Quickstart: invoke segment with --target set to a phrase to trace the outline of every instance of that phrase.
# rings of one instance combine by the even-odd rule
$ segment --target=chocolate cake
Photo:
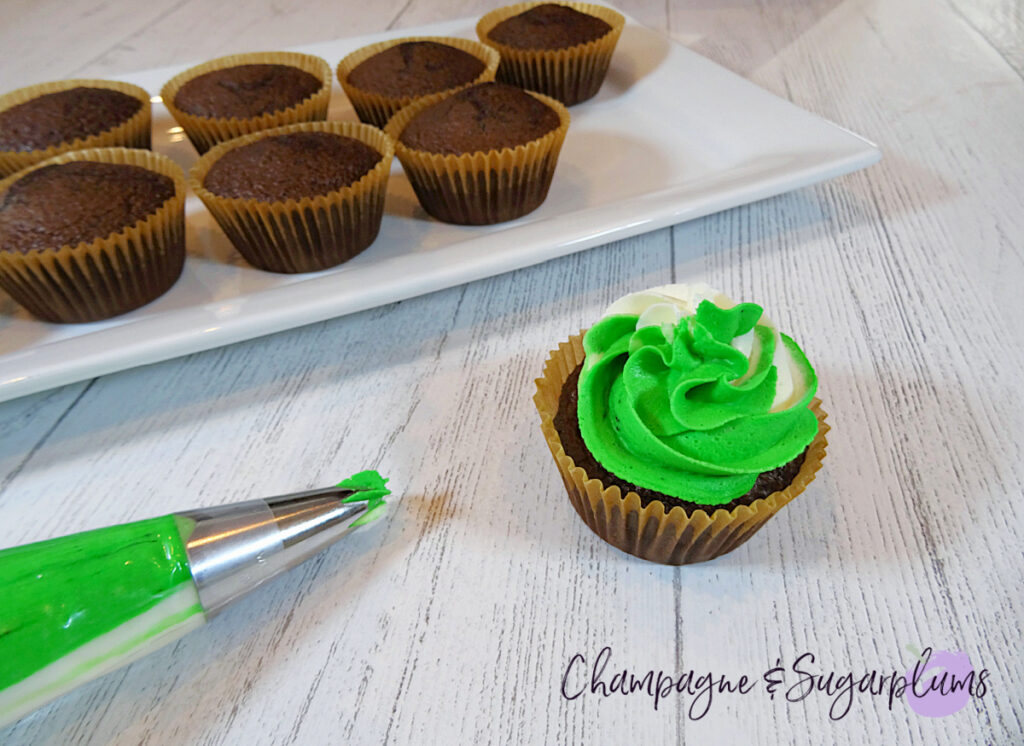
[[[45,149],[51,146],[84,138],[109,130],[128,120],[140,110],[142,103],[137,99],[119,91],[103,88],[75,87],[65,90],[42,95],[0,112],[0,150],[20,152]]]
[[[491,40],[519,49],[551,50],[567,48],[599,39],[613,29],[609,24],[598,18],[563,5],[549,3],[536,6],[497,24],[487,35]]]
[[[176,193],[172,178],[137,166],[87,161],[77,161],[38,168],[15,182],[4,194],[0,203],[0,251],[25,253],[35,249],[57,248],[107,237],[154,213]]]
[[[631,491],[637,493],[643,507],[654,501],[662,501],[667,511],[678,505],[689,513],[701,508],[710,514],[721,508],[730,511],[740,505],[749,505],[789,486],[800,470],[806,455],[806,450],[790,462],[770,471],[760,474],[749,492],[727,503],[711,506],[697,504],[629,483],[612,474],[596,460],[584,443],[580,430],[577,407],[578,401],[578,390],[577,385],[582,365],[581,363],[570,375],[563,387],[554,424],[566,454],[592,478],[597,478],[606,486],[618,485],[623,495]]]
[[[445,44],[429,41],[414,41],[397,44],[361,62],[347,75],[347,82],[365,91],[395,98],[415,97],[446,90],[470,83],[484,71],[485,65],[481,60],[469,53]]]
[[[248,118],[287,109],[310,97],[322,88],[323,82],[314,75],[295,67],[279,64],[247,64],[215,70],[198,76],[184,83],[174,97],[174,105],[182,111],[192,115],[210,118]]]
[[[496,150],[526,144],[560,127],[560,117],[552,108],[519,88],[501,83],[483,83],[460,91],[421,111],[409,122],[399,136],[400,142],[407,147],[432,153],[459,154]]]
[[[382,159],[382,154],[356,139],[327,132],[297,132],[273,136],[230,150],[215,162],[205,176],[203,186],[219,197],[252,199],[270,202],[328,194],[356,182]]]

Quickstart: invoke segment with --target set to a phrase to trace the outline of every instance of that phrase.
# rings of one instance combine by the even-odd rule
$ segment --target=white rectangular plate
[[[881,152],[872,143],[778,98],[657,33],[629,19],[598,97],[571,109],[572,121],[548,198],[538,210],[518,220],[490,227],[460,227],[434,221],[422,211],[396,159],[380,236],[367,251],[338,268],[306,275],[277,275],[252,269],[239,257],[197,197],[190,196],[186,204],[188,257],[182,277],[168,293],[141,309],[108,321],[82,325],[52,325],[34,320],[5,296],[0,296],[0,401],[67,383],[279,331],[483,278],[764,198],[853,171],[878,161]],[[306,46],[296,49],[323,57],[333,66],[351,50],[382,39],[413,35],[474,36],[475,18],[428,26]],[[154,149],[170,156],[187,170],[197,157],[158,98],[153,109]],[[122,76],[154,94],[187,64]],[[336,82],[330,119],[356,119]]]

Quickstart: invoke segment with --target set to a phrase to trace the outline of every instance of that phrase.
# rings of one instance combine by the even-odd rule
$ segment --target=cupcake
[[[613,304],[586,334],[574,336],[551,352],[535,395],[544,433],[575,510],[594,532],[617,548],[641,558],[665,564],[685,564],[712,559],[739,546],[812,481],[825,455],[827,424],[816,393],[817,376],[798,345],[763,316],[760,305],[733,302],[705,285],[671,285],[629,295]]]
[[[122,146],[132,148],[150,148],[151,107],[149,94],[137,86],[114,81],[76,79],[41,84],[15,90],[0,97],[0,177],[6,176],[64,152],[89,148]]]
[[[486,14],[477,24],[477,33],[481,41],[497,49],[501,57],[497,80],[546,94],[570,106],[593,97],[598,91],[606,74],[615,47],[625,23],[622,15],[608,8],[584,3],[544,3],[528,2],[499,8]]]
[[[220,144],[201,157],[190,172],[191,185],[241,255],[254,267],[283,274],[327,269],[349,259],[371,245],[379,230],[394,147],[390,138],[372,126],[348,122],[310,122],[272,129]]]
[[[418,99],[431,96],[435,99],[469,85],[494,80],[500,57],[495,50],[478,42],[448,37],[411,37],[382,42],[358,49],[342,59],[337,68],[337,77],[361,121],[381,127],[400,109]]]
[[[163,102],[201,155],[219,142],[286,124],[326,120],[332,84],[330,67],[322,58],[299,53],[267,52],[235,55],[215,59],[180,73],[165,84],[162,90]]]
[[[570,120],[568,112],[560,103],[548,97],[503,84],[490,82],[468,87],[438,101],[422,100],[400,110],[384,129],[396,142],[396,152],[424,210],[444,222],[478,225],[502,222],[525,215],[538,207],[546,197]]]
[[[184,234],[185,179],[182,170],[169,159],[146,150],[104,148],[68,152],[0,181],[0,286],[36,317],[51,322],[85,322],[103,319],[137,308],[163,294],[179,278],[185,257]]]

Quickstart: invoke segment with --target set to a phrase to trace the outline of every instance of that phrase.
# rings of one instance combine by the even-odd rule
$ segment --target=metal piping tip
[[[184,512],[179,515],[195,523],[187,538],[186,548],[194,581],[207,617],[214,616],[231,603],[260,585],[302,562],[347,534],[353,529],[378,517],[384,509],[383,497],[389,493],[380,477],[374,472],[364,472],[336,486]]]

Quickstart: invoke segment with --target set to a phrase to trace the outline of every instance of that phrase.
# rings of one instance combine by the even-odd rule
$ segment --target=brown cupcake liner
[[[753,536],[771,517],[803,491],[813,481],[826,453],[828,425],[819,399],[812,400],[811,407],[819,422],[818,434],[808,448],[803,465],[791,484],[785,489],[730,511],[720,508],[711,515],[701,509],[688,513],[678,504],[667,511],[664,502],[652,501],[644,508],[638,495],[631,491],[623,496],[618,486],[606,486],[598,478],[592,478],[566,454],[554,423],[563,386],[571,374],[584,358],[583,331],[551,351],[541,378],[536,380],[537,391],[534,400],[541,418],[541,428],[563,480],[571,503],[584,522],[600,537],[618,549],[646,560],[663,564],[678,565],[707,561],[733,550]]]
[[[204,63],[184,71],[165,83],[161,91],[162,101],[201,155],[217,144],[245,135],[272,128],[296,123],[326,120],[333,82],[330,65],[321,58],[306,54],[287,52],[259,52],[225,56]],[[226,117],[202,117],[184,112],[174,104],[175,97],[185,83],[198,76],[218,70],[248,64],[277,64],[295,67],[313,75],[322,81],[322,87],[309,97],[288,108],[248,118]]]
[[[174,181],[175,193],[156,212],[113,234],[77,245],[33,250],[24,253],[0,250],[0,285],[19,303],[35,316],[46,321],[61,323],[88,322],[108,318],[142,306],[166,292],[180,276],[185,258],[184,208],[186,185],[183,170],[167,157],[146,150],[119,148],[101,148],[74,151],[62,154],[0,181],[0,201],[11,186],[28,173],[47,166],[75,161],[90,161],[138,166],[169,177]]]
[[[374,241],[379,231],[394,148],[391,138],[373,126],[351,122],[306,122],[267,130],[220,144],[201,157],[190,171],[190,185],[209,210],[237,250],[252,265],[263,270],[281,273],[311,272],[335,266],[357,255]],[[202,185],[209,170],[216,161],[229,151],[268,137],[295,132],[328,132],[357,139],[381,153],[382,159],[355,183],[327,194],[275,202],[217,196]]]
[[[5,177],[42,161],[70,151],[94,148],[121,147],[150,149],[151,144],[151,105],[149,93],[137,86],[123,82],[94,79],[70,79],[25,87],[0,96],[0,112],[44,95],[79,87],[100,88],[114,90],[138,99],[141,104],[139,111],[118,125],[96,134],[32,151],[12,151],[0,150],[0,178]]]
[[[546,50],[521,49],[497,42],[489,38],[490,31],[501,22],[544,3],[540,2],[525,2],[498,8],[484,15],[477,24],[477,34],[482,42],[493,47],[500,53],[501,61],[497,74],[497,80],[542,93],[557,99],[569,106],[582,102],[596,95],[606,75],[614,50],[625,24],[624,16],[609,8],[581,2],[563,2],[557,3],[603,20],[612,27],[608,33],[598,39],[564,49]]]
[[[436,100],[419,100],[399,111],[388,123],[385,130],[395,141],[395,149],[420,203],[428,213],[445,222],[472,225],[492,224],[517,218],[537,208],[546,198],[558,159],[570,122],[569,112],[561,103],[545,95],[527,92],[554,110],[559,116],[560,126],[534,141],[516,147],[457,155],[432,153],[407,147],[399,139],[406,126],[423,109],[434,104]]]
[[[366,46],[352,52],[339,62],[336,72],[339,81],[361,121],[383,128],[396,112],[415,101],[426,99],[436,101],[465,87],[494,80],[500,60],[497,50],[479,42],[453,37],[416,36],[390,40]],[[402,42],[432,41],[450,46],[473,55],[485,64],[485,69],[477,78],[463,85],[418,97],[391,97],[361,89],[348,82],[348,77],[352,70],[367,59]]]

